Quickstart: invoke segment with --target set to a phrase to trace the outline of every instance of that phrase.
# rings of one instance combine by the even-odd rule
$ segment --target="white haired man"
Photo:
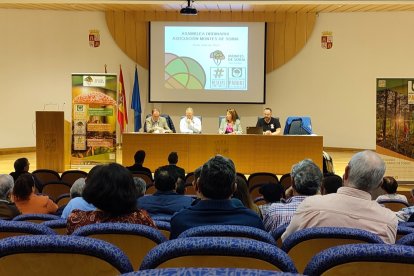
[[[9,220],[20,214],[20,212],[14,203],[10,202],[10,196],[12,192],[14,185],[14,181],[12,176],[10,175],[4,174],[0,174],[0,219]]]
[[[395,243],[398,222],[394,212],[381,206],[375,201],[372,200],[372,192],[381,185],[385,170],[385,164],[378,154],[371,151],[365,151],[357,153],[353,156],[345,169],[345,173],[343,178],[344,186],[339,188],[337,192],[322,196],[319,195],[306,198],[298,207],[288,227],[282,237],[283,241],[291,234],[300,229],[315,227],[345,227],[366,230],[378,235],[383,241],[390,244]]]

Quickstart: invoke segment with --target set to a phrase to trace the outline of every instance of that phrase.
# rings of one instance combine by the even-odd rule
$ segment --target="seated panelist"
[[[160,112],[159,109],[155,108],[153,110],[152,108],[151,116],[146,119],[145,126],[145,132],[152,133],[170,133],[172,132],[168,125],[167,121],[164,117],[160,116]]]
[[[272,109],[270,108],[264,108],[263,113],[263,118],[259,118],[257,122],[256,127],[262,127],[264,136],[265,135],[281,135],[281,126],[278,118],[276,118],[272,117]]]
[[[201,133],[202,126],[201,125],[201,120],[198,118],[193,116],[193,109],[189,106],[186,110],[186,116],[180,120],[180,132],[183,133]]]
[[[226,118],[223,118],[220,123],[219,132],[221,134],[243,134],[243,130],[242,129],[240,120],[238,115],[235,109],[231,108],[232,109],[228,109],[226,114]]]

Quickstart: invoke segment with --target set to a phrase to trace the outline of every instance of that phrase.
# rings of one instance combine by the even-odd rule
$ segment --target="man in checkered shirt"
[[[284,224],[289,224],[298,206],[307,196],[311,196],[319,193],[323,177],[322,173],[318,166],[310,159],[306,159],[294,165],[291,172],[292,182],[293,197],[286,200],[286,203],[275,203],[270,206],[267,213],[264,218],[264,223],[266,231],[271,231]]]

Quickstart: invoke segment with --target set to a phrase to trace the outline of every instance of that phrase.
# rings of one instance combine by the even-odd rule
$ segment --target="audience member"
[[[96,210],[96,207],[92,204],[87,202],[82,196],[82,194],[86,184],[86,182],[85,178],[80,178],[75,181],[70,189],[70,196],[71,200],[68,203],[64,208],[61,214],[61,218],[66,220],[71,213],[71,212],[76,209],[86,211],[91,211]],[[94,169],[98,167],[95,167],[89,172],[88,177],[94,173]]]
[[[219,133],[222,134],[242,134],[243,132],[240,119],[235,109],[231,108],[232,109],[227,109],[226,118],[223,118],[221,122],[220,121]]]
[[[186,116],[180,120],[180,132],[183,133],[201,133],[202,126],[201,125],[201,120],[198,118],[193,116],[193,109],[189,106],[186,110]]]
[[[170,171],[170,173],[174,175],[176,181],[176,183],[179,177],[183,182],[185,178],[185,170],[177,165],[178,161],[178,156],[177,152],[171,152],[168,157],[168,161],[169,165],[165,167]]]
[[[250,195],[247,183],[246,182],[243,177],[237,176],[236,177],[236,189],[234,193],[233,194],[233,198],[240,200],[245,207],[251,209],[261,217],[262,217],[260,210],[256,204],[255,204]]]
[[[264,108],[263,113],[263,118],[259,118],[256,125],[258,127],[262,127],[264,136],[265,135],[280,135],[281,133],[281,126],[278,118],[276,118],[272,117],[272,109],[270,108]]]
[[[10,197],[14,186],[14,181],[12,176],[10,175],[4,174],[0,174],[0,219],[6,220],[10,220],[14,218],[15,216],[20,215],[20,211],[17,208],[15,204],[10,201]]]
[[[266,184],[265,184],[259,188],[259,192],[263,197],[263,198],[266,203],[258,206],[260,210],[263,217],[268,213],[269,207],[270,207],[272,203],[279,203],[284,196],[284,191],[283,186],[279,183],[276,184],[272,183],[268,183]]]
[[[10,173],[10,174],[13,178],[15,182],[19,176],[24,173],[28,173],[30,164],[27,158],[18,158],[14,163],[14,167],[15,171]]]
[[[321,194],[323,195],[327,194],[336,193],[339,188],[343,186],[343,182],[341,177],[335,174],[331,173],[326,173],[323,178],[321,190]]]
[[[382,182],[381,187],[386,193],[387,194],[381,195],[375,200],[378,202],[384,200],[398,200],[406,202],[408,205],[408,201],[405,195],[397,194],[398,184],[396,180],[392,177],[391,176],[388,176],[384,177]]]
[[[146,182],[140,177],[133,177],[134,183],[137,190],[137,198],[139,198],[145,195],[146,189]]]
[[[145,161],[146,154],[144,150],[139,150],[135,153],[134,157],[134,161],[135,161],[134,165],[127,167],[126,167],[129,171],[134,172],[145,172],[151,175],[151,171],[149,168],[143,167],[144,159]]]
[[[172,131],[169,127],[166,118],[160,116],[160,112],[158,108],[153,108],[152,111],[151,116],[146,119],[145,126],[145,132],[152,133],[171,133]]]
[[[96,206],[97,210],[91,211],[73,210],[67,220],[67,231],[69,235],[78,228],[86,225],[95,223],[114,222],[142,224],[156,228],[154,222],[145,211],[137,209],[136,202],[138,193],[131,173],[124,167],[116,163],[111,163],[104,165],[99,165],[95,168],[93,173],[88,175],[86,184],[82,194],[83,198],[88,202]]]
[[[230,159],[217,155],[205,163],[202,167],[200,176],[197,181],[195,187],[201,198],[199,202],[175,214],[171,219],[171,232],[170,239],[177,238],[179,234],[188,229],[193,227],[205,225],[244,225],[264,229],[263,223],[259,216],[253,211],[243,206],[240,200],[230,199],[235,190],[235,186],[236,172],[234,164]]]
[[[310,159],[306,159],[294,165],[293,166],[291,172],[293,197],[286,200],[286,203],[273,203],[268,209],[266,216],[264,216],[264,223],[266,230],[271,231],[282,225],[291,223],[290,221],[298,206],[306,197],[314,195],[320,192],[320,189],[322,181],[322,173],[318,166]]]
[[[12,198],[17,207],[22,214],[52,214],[57,211],[58,207],[48,196],[38,195],[34,194],[35,188],[35,182],[33,176],[29,173],[25,173],[20,175],[16,181],[13,189]]]
[[[374,190],[381,185],[385,170],[385,163],[377,154],[371,151],[365,151],[357,153],[353,156],[345,169],[344,180],[344,186],[338,189],[337,193],[334,193],[322,196],[319,195],[306,198],[299,206],[290,224],[282,236],[283,241],[291,234],[303,228],[318,227],[346,227],[366,230],[378,235],[385,243],[394,243],[396,238],[397,228],[397,219],[394,213],[390,210],[381,206],[375,201],[373,201],[370,192]]]
[[[157,191],[153,195],[149,195],[139,198],[137,202],[138,207],[143,209],[147,211],[151,216],[160,215],[170,216],[184,208],[190,206],[193,200],[191,197],[180,195],[175,192],[176,184],[176,180],[174,174],[169,170],[168,166],[164,166],[159,168],[155,171],[154,178],[154,184]]]

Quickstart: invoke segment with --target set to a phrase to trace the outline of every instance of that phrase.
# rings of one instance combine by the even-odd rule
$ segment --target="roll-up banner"
[[[117,89],[117,74],[94,74],[80,73],[78,74],[72,74],[72,132],[71,165],[72,168],[80,168],[84,166],[92,166],[98,164],[116,162],[116,123]]]

